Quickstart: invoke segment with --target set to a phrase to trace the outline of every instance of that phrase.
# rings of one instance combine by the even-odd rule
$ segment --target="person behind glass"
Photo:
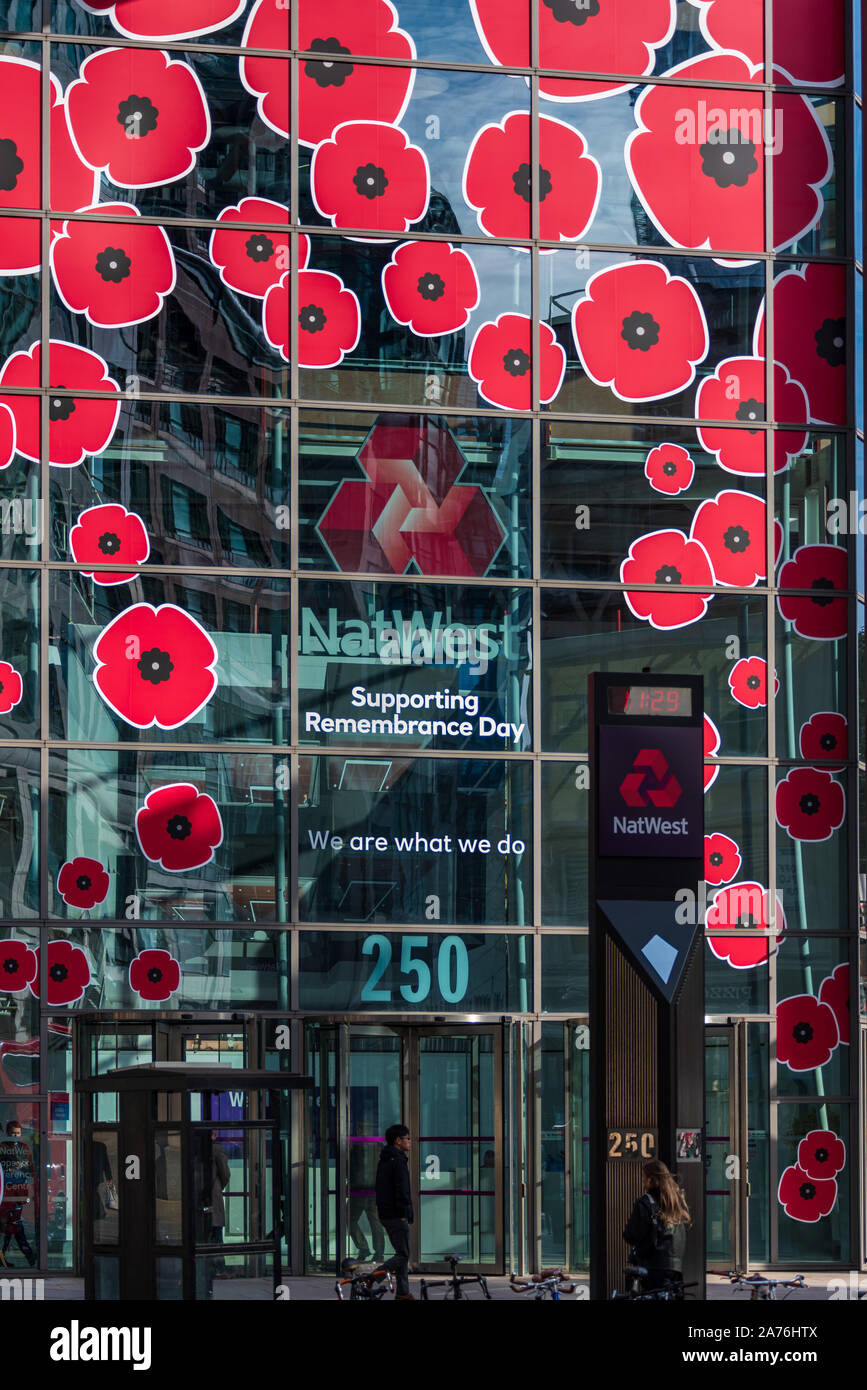
[[[226,1214],[223,1193],[230,1181],[230,1172],[228,1160],[225,1150],[217,1141],[217,1130],[212,1130],[210,1135],[211,1143],[211,1176],[210,1213],[211,1227],[209,1237],[209,1242],[223,1244],[223,1231],[226,1221]],[[225,1272],[225,1261],[221,1259],[214,1262],[215,1277],[222,1277]]]
[[[642,1170],[644,1193],[635,1202],[622,1236],[633,1249],[635,1262],[649,1271],[642,1282],[644,1290],[658,1289],[670,1283],[682,1285],[682,1264],[687,1229],[691,1223],[690,1213],[680,1184],[664,1163],[655,1159],[644,1164]]]
[[[376,1175],[376,1202],[378,1214],[396,1253],[384,1266],[394,1273],[396,1281],[396,1300],[414,1299],[409,1287],[409,1228],[413,1220],[413,1214],[408,1157],[411,1145],[410,1131],[404,1124],[389,1126],[385,1135],[386,1143],[381,1153]]]
[[[2,1234],[3,1264],[9,1263],[6,1259],[7,1252],[13,1238],[30,1267],[35,1266],[37,1260],[26,1234],[23,1221],[23,1208],[29,1203],[35,1177],[33,1162],[28,1145],[23,1141],[21,1123],[11,1119],[6,1126],[6,1138],[0,1144],[0,1164],[4,1179],[4,1199],[0,1208],[0,1230]]]

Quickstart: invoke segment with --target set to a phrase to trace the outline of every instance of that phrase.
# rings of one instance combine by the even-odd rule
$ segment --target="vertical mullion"
[[[48,626],[49,572],[45,563],[50,557],[50,497],[48,392],[50,381],[49,359],[50,317],[50,223],[47,212],[50,207],[50,121],[51,99],[50,69],[51,47],[47,33],[47,4],[43,4],[42,67],[40,89],[40,193],[40,371],[39,414],[40,425],[39,502],[40,529],[38,582],[39,601],[37,670],[40,726],[38,828],[39,935],[39,1031],[40,1065],[39,1090],[47,1095],[48,1043],[47,968],[49,899],[48,856],[49,794],[49,703]],[[38,1231],[38,1266],[44,1269],[47,1265],[47,1165],[42,1161],[38,1178],[39,1224]],[[47,1129],[40,1132],[40,1153],[48,1154]],[[48,1121],[48,1106],[43,1104],[38,1107],[41,1127]]]

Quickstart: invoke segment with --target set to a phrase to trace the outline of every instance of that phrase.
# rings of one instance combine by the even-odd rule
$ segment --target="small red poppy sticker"
[[[531,320],[529,316],[507,313],[478,327],[471,344],[468,362],[468,371],[482,398],[490,404],[509,410],[528,410],[532,404]],[[566,370],[566,354],[549,325],[541,321],[539,325],[539,368],[541,405],[549,404],[559,392]]]
[[[718,832],[704,837],[704,876],[707,883],[712,886],[719,886],[736,879],[742,865],[742,859],[739,847],[735,841],[726,835]]]
[[[794,768],[776,785],[775,810],[777,824],[786,830],[792,839],[801,842],[817,842],[827,840],[843,823],[845,816],[845,794],[842,786],[829,772],[814,768]]]
[[[836,595],[847,587],[848,561],[845,546],[809,545],[797,549],[793,557],[782,566],[778,580],[780,589],[800,589],[810,591],[801,595],[782,593],[778,596],[778,607],[781,615],[800,636],[817,640],[832,641],[847,636],[847,599]]]
[[[430,176],[427,157],[399,127],[372,121],[350,121],[336,127],[329,138],[315,148],[311,165],[311,194],[317,211],[335,227],[404,232],[427,213],[430,191]]]
[[[36,952],[24,941],[11,937],[0,940],[0,994],[24,994],[36,976],[38,967]]]
[[[695,472],[695,464],[688,451],[681,446],[670,443],[663,443],[650,451],[645,461],[644,472],[652,488],[661,493],[674,496],[688,489],[694,480]]]
[[[63,864],[58,874],[57,889],[64,902],[69,906],[86,910],[104,902],[108,894],[110,884],[109,875],[100,861],[86,857],[77,857]]]
[[[23,684],[21,675],[10,663],[0,660],[0,714],[8,713],[21,702],[23,694]]]
[[[758,657],[740,658],[730,670],[728,680],[730,691],[736,702],[750,709],[763,708],[767,705],[767,662],[762,658]],[[775,696],[779,689],[779,681],[775,673]]]
[[[70,532],[69,543],[73,559],[82,566],[95,563],[104,564],[114,560],[136,565],[142,564],[148,559],[150,551],[149,537],[143,521],[137,513],[129,511],[120,504],[105,504],[84,510]],[[126,583],[135,578],[136,571],[82,570],[83,574],[102,587],[110,587]]]
[[[46,1003],[50,1006],[73,1005],[82,998],[91,980],[91,972],[85,951],[66,940],[61,939],[48,942],[47,967],[47,996]],[[39,965],[40,947],[35,952],[37,959],[37,971],[29,987],[34,997],[40,998]]]
[[[96,666],[92,677],[97,690],[110,709],[121,719],[139,729],[157,727],[167,730],[181,727],[195,717],[214,695],[218,681],[214,668],[219,654],[210,636],[189,613],[170,603],[156,608],[144,602],[122,610],[103,631],[94,644],[93,653]]]
[[[336,367],[358,345],[361,329],[361,313],[358,298],[336,274],[317,270],[304,270],[298,274],[298,362],[300,367],[317,368]],[[288,362],[290,358],[290,277],[287,271],[279,283],[269,290],[263,303],[263,328],[268,343]]]
[[[152,1002],[164,1002],[179,990],[181,975],[179,962],[166,950],[157,948],[149,948],[140,952],[130,964],[129,971],[129,982],[131,990],[144,1000]]]
[[[824,765],[825,770],[835,772],[842,771],[848,758],[848,724],[844,715],[832,712],[821,711],[812,715],[809,721],[802,725],[799,735],[799,748],[802,757],[810,762]]]
[[[841,1138],[833,1131],[825,1129],[817,1129],[809,1132],[800,1142],[798,1149],[798,1165],[812,1180],[825,1180],[836,1177],[845,1166],[846,1159],[845,1146]]]
[[[79,389],[102,393],[105,398],[49,397],[48,412],[49,422],[48,461],[54,467],[72,467],[81,463],[85,457],[103,452],[111,441],[120,415],[119,384],[110,376],[106,362],[95,353],[71,343],[51,340],[49,356],[49,385],[65,391]],[[38,396],[5,396],[2,401],[15,418],[16,452],[34,462],[40,462],[40,409]],[[36,341],[29,350],[16,352],[6,362],[0,372],[0,387],[38,388],[41,383],[41,345]]]
[[[803,1223],[813,1223],[830,1214],[837,1201],[838,1187],[836,1179],[822,1180],[812,1179],[798,1164],[787,1167],[781,1176],[778,1188],[778,1201],[790,1218]]]
[[[202,867],[214,859],[216,849],[223,841],[223,826],[218,808],[212,798],[189,783],[177,783],[160,787],[150,792],[136,815],[135,825],[138,842],[146,858],[170,872],[182,872]]]
[[[140,213],[131,205],[108,203],[84,210],[90,212],[98,210],[111,218],[125,218],[128,222],[66,221],[53,240],[50,255],[51,270],[59,297],[69,311],[85,315],[89,323],[99,327],[131,326],[146,321],[161,312],[166,296],[175,289],[176,269],[171,244],[163,227],[139,223]]]
[[[209,243],[209,259],[219,269],[222,282],[230,288],[249,296],[263,298],[267,292],[290,268],[289,208],[285,205],[261,198],[244,198],[237,204],[222,210],[216,220],[222,225],[213,231]],[[299,238],[299,269],[304,271],[309,261],[310,239],[302,234]],[[232,230],[230,225],[235,222],[259,224],[255,229]]]
[[[726,490],[701,503],[694,516],[690,532],[691,539],[699,541],[709,557],[716,582],[723,585],[751,587],[766,577],[766,506],[763,499],[752,494],[734,490]]]
[[[627,590],[623,596],[634,617],[650,622],[653,628],[665,630],[686,626],[699,621],[706,613],[712,594],[682,590],[681,585],[713,585],[713,574],[709,558],[703,546],[677,530],[660,530],[641,537],[632,542],[628,555],[619,568],[622,584],[654,584],[660,587],[655,591]]]
[[[383,295],[390,314],[397,323],[408,327],[416,336],[431,337],[456,332],[467,325],[472,311],[478,306],[480,297],[478,277],[470,256],[463,250],[446,243],[417,241],[404,243],[397,248],[382,273]]]
[[[707,354],[710,341],[703,307],[691,283],[671,274],[663,264],[653,261],[633,261],[611,266],[592,275],[572,312],[572,331],[583,369],[595,384],[608,387],[623,401],[650,401],[679,393],[694,381],[696,366]]]
[[[802,1072],[821,1067],[828,1062],[839,1044],[839,1034],[834,1011],[811,994],[801,994],[778,1002],[776,1011],[777,1033],[777,1062],[788,1066],[791,1071]]]

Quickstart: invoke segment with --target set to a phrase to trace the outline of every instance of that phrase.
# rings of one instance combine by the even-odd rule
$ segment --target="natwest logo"
[[[639,751],[634,760],[632,768],[620,785],[620,795],[627,806],[634,807],[652,805],[658,808],[670,808],[676,805],[681,796],[682,789],[676,777],[670,770],[667,760],[659,749],[646,748]]]

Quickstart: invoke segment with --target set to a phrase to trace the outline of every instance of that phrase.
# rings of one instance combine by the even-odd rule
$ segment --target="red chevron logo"
[[[635,758],[632,771],[625,777],[619,788],[621,796],[628,806],[633,807],[652,805],[658,808],[672,808],[682,795],[682,788],[674,775],[669,769],[667,761],[659,749],[642,749]],[[647,785],[650,778],[655,785]]]

